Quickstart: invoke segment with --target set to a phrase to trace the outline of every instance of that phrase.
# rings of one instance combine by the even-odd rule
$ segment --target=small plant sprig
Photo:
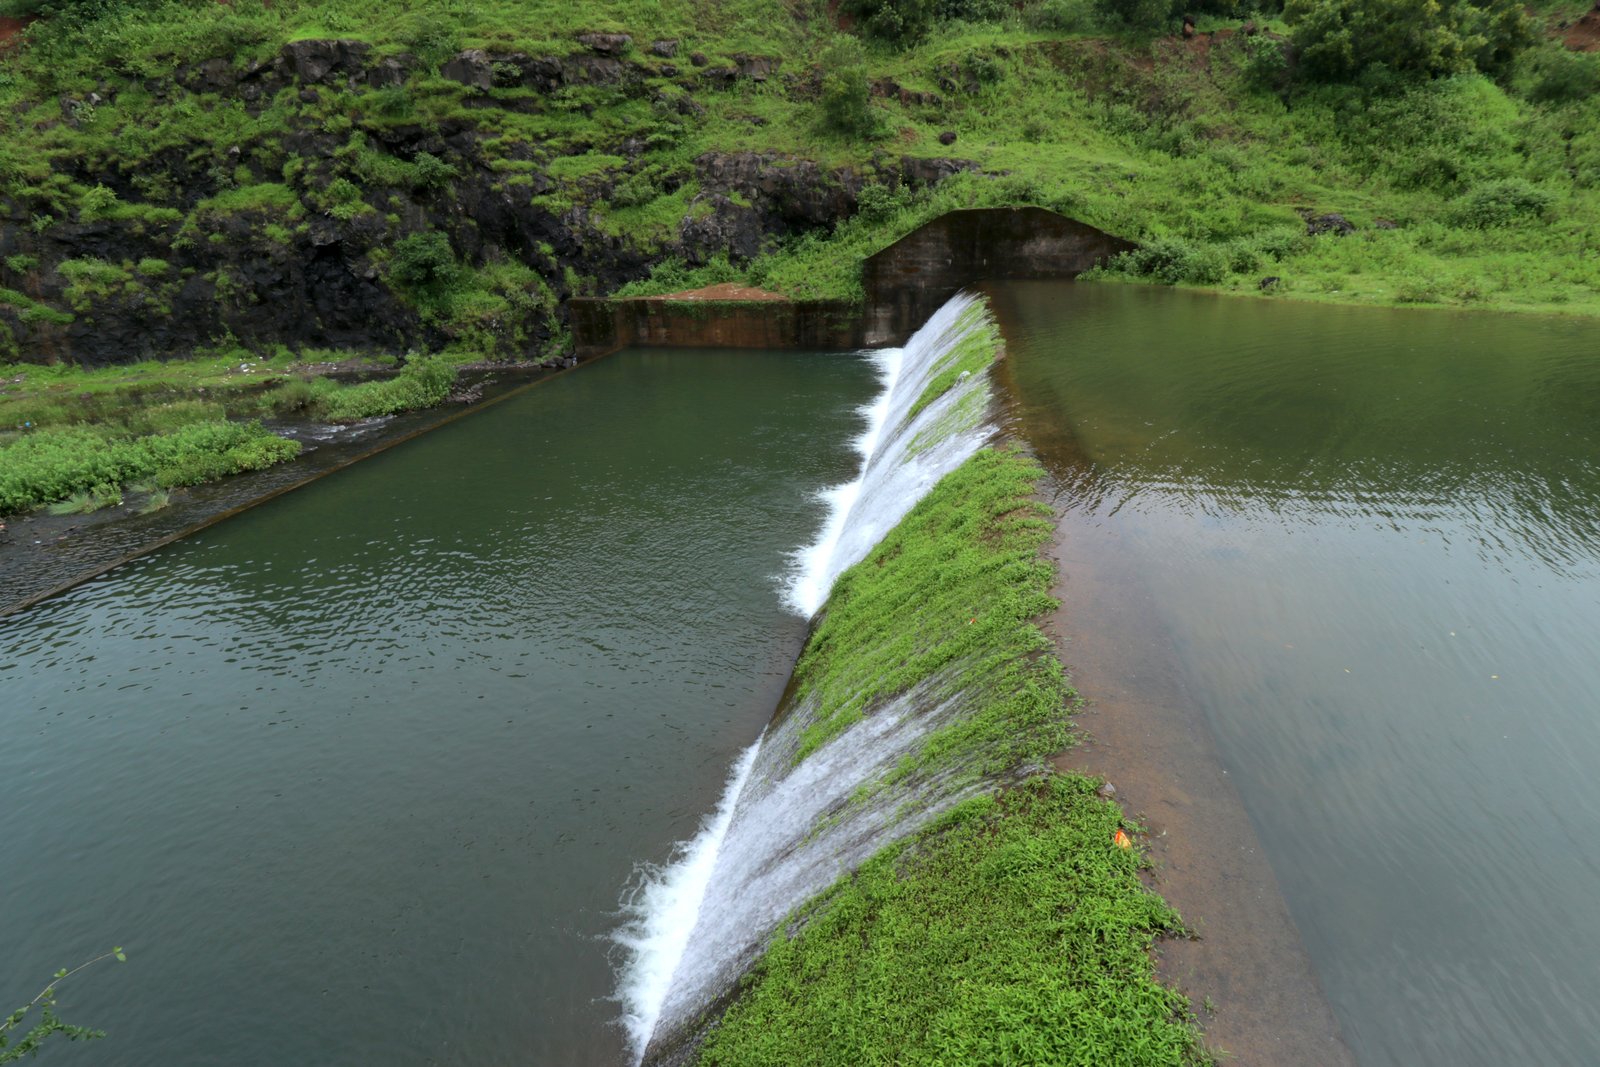
[[[56,990],[60,982],[95,964],[111,958],[123,963],[127,958],[122,948],[118,946],[71,969],[61,969],[54,974],[50,983],[30,1001],[0,1021],[0,1064],[12,1063],[35,1053],[46,1040],[57,1034],[63,1034],[70,1040],[92,1040],[105,1036],[103,1031],[66,1023],[55,1014]],[[37,1020],[27,1031],[19,1030],[25,1019],[34,1008],[40,1009]]]

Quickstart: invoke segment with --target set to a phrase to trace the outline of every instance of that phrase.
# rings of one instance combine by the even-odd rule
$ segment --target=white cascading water
[[[950,299],[912,338],[904,348],[875,353],[884,387],[875,402],[862,410],[869,424],[855,442],[865,461],[857,480],[825,491],[821,496],[830,509],[822,532],[812,544],[795,554],[793,570],[787,581],[785,603],[808,618],[821,609],[837,575],[862,559],[944,475],[962,463],[982,445],[990,431],[983,418],[987,403],[973,404],[973,393],[981,393],[986,403],[989,386],[986,373],[961,381],[911,418],[908,414],[931,380],[940,373],[958,341],[987,320],[966,314],[974,307],[987,314],[981,298],[964,292]],[[958,412],[971,412],[971,419],[951,418]]]
[[[951,773],[905,777],[862,801],[859,791],[880,781],[918,748],[925,735],[964,712],[960,694],[935,702],[942,679],[933,679],[860,720],[795,765],[800,739],[817,710],[804,701],[789,709],[736,763],[718,809],[666,867],[644,869],[624,905],[625,922],[615,937],[625,952],[617,991],[636,1063],[692,1030],[702,1011],[733,986],[785,915],[877,851],[981,788]],[[910,412],[930,381],[948,366],[959,341],[987,323],[987,310],[977,297],[961,293],[942,307],[902,349],[874,353],[883,388],[875,402],[862,410],[868,426],[855,442],[864,460],[858,480],[823,492],[829,515],[815,543],[797,553],[784,593],[787,605],[810,618],[819,610],[839,573],[863,558],[939,480],[978,450],[993,432],[986,421],[989,387],[987,372],[966,376],[913,416]]]

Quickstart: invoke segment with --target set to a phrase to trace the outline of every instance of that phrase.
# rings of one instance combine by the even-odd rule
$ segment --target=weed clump
[[[1549,215],[1556,199],[1552,194],[1518,177],[1484,184],[1475,188],[1456,202],[1451,210],[1451,219],[1456,225],[1479,229],[1508,226],[1524,220],[1539,220]]]
[[[256,423],[209,421],[189,424],[173,431],[122,440],[87,427],[59,427],[26,434],[0,449],[0,515],[65,500],[70,510],[89,510],[121,501],[121,485],[146,478],[162,488],[197,484],[230,474],[265,468],[295,456],[300,444],[274,436]]]

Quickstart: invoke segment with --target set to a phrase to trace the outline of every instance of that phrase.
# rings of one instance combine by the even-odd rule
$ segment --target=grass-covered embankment
[[[911,840],[888,849],[797,913],[798,934],[779,934],[702,1050],[699,1062],[707,1067],[893,1064],[1179,1065],[1210,1062],[1190,1021],[1186,998],[1155,981],[1149,950],[1155,937],[1178,928],[1178,917],[1137,878],[1138,858],[1113,844],[1121,812],[1095,795],[1093,781],[1074,776],[1041,774],[997,795],[965,803]]]
[[[238,353],[226,358],[87,370],[71,366],[0,365],[0,515],[52,504],[77,512],[121,503],[124,489],[133,485],[159,490],[198,484],[292,459],[301,449],[297,442],[281,438],[262,426],[261,417],[289,417],[309,421],[344,422],[435,406],[450,395],[457,368],[434,357],[411,360],[393,377],[350,384],[304,376],[291,356],[240,363]]]
[[[811,0],[500,2],[463,7],[404,0],[357,6],[314,0],[218,4],[205,0],[0,0],[0,10],[53,9],[0,64],[0,108],[12,121],[0,145],[0,359],[121,355],[95,339],[161,335],[178,355],[235,337],[261,352],[278,342],[395,349],[415,346],[544,359],[565,348],[564,301],[573,295],[668,293],[718,281],[743,281],[797,297],[860,297],[862,259],[949,208],[1027,204],[1053,208],[1147,247],[1113,269],[1120,277],[1255,293],[1266,276],[1272,296],[1378,304],[1430,304],[1600,314],[1600,55],[1568,53],[1549,33],[1589,5],[1579,0],[1537,0],[1532,21],[1483,58],[1320,71],[1308,58],[1306,4],[1209,1],[1196,37],[1177,36],[1176,4],[1142,30],[1109,16],[1110,0],[855,0],[856,30],[842,33],[834,6]],[[921,11],[917,32],[873,37],[875,8]],[[1336,2],[1340,9],[1433,11],[1441,6]],[[1305,219],[1329,213],[1347,220],[1314,236]]]
[[[1068,744],[1071,688],[1035,618],[1052,607],[1053,568],[1039,554],[1050,534],[1049,511],[1034,498],[1041,469],[1015,450],[984,450],[945,477],[867,557],[840,577],[796,670],[796,704],[814,709],[802,752],[813,750],[896,695],[933,683],[927,704],[961,700],[964,711],[928,737],[896,774],[936,773],[950,790],[979,775],[1010,783],[960,805],[799,907],[777,934],[699,1050],[701,1065],[950,1063],[1181,1064],[1208,1062],[1185,998],[1156,981],[1148,950],[1156,936],[1179,929],[1179,918],[1138,880],[1139,856],[1114,840],[1124,823],[1120,808],[1096,795],[1094,780],[1043,770],[1043,758]]]

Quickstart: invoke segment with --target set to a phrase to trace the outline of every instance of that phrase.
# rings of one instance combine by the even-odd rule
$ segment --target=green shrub
[[[218,420],[189,424],[171,432],[129,440],[119,439],[81,427],[66,427],[29,433],[0,449],[0,513],[18,511],[65,499],[82,491],[105,499],[129,481],[149,479],[163,486],[189,485],[234,473],[263,468],[295,456],[300,444],[279,438],[255,423],[235,423]]]
[[[1570,52],[1558,46],[1541,50],[1531,65],[1534,79],[1528,93],[1530,99],[1543,103],[1564,103],[1583,100],[1600,94],[1600,57],[1590,54]]]
[[[1480,229],[1505,226],[1527,219],[1542,219],[1549,215],[1554,203],[1554,195],[1517,177],[1480,185],[1456,201],[1452,208],[1451,219],[1456,225]]]
[[[312,382],[301,379],[295,379],[283,383],[266,395],[264,402],[268,410],[279,417],[285,418],[308,413],[316,410],[320,403],[323,392],[314,386]]]
[[[1519,52],[1534,41],[1532,25],[1518,0],[1287,0],[1284,17],[1290,23],[1301,70],[1314,80],[1347,81],[1377,69],[1376,86],[1381,86],[1383,70],[1399,76],[1433,77],[1476,70],[1491,72],[1504,69]]]
[[[409,235],[397,242],[387,265],[387,273],[391,282],[416,294],[437,296],[450,287],[459,277],[460,270],[447,237],[436,231]]]
[[[931,24],[936,12],[937,0],[847,0],[846,10],[855,16],[861,29],[865,34],[900,45],[910,44],[923,35]]]
[[[1097,13],[1109,22],[1139,33],[1155,33],[1170,26],[1175,17],[1174,0],[1094,0],[1094,6]]]
[[[949,21],[983,22],[998,21],[1009,15],[1013,9],[1013,5],[1007,0],[936,0],[934,14],[937,19]]]
[[[79,200],[80,220],[87,221],[102,219],[114,211],[119,201],[115,192],[103,184],[97,184],[84,191]]]
[[[1158,237],[1150,240],[1140,247],[1115,258],[1110,265],[1110,270],[1131,275],[1152,277],[1168,285],[1185,284],[1216,285],[1226,277],[1230,264],[1230,249],[1191,242],[1179,238]]]
[[[425,151],[418,153],[412,162],[412,184],[415,189],[432,189],[441,187],[447,184],[457,176],[457,171],[454,166]]]
[[[1031,28],[1048,32],[1064,34],[1078,34],[1090,32],[1096,25],[1095,13],[1091,7],[1091,0],[1043,0],[1024,10],[1024,21]]]
[[[436,406],[448,397],[457,377],[457,367],[439,357],[412,358],[395,378],[337,388],[322,395],[320,401],[325,417],[334,422],[347,422]]]
[[[867,137],[875,134],[880,121],[871,103],[867,61],[864,50],[858,41],[847,37],[838,39],[821,56],[822,81],[820,102],[824,125],[833,132],[852,137]]]
[[[1248,88],[1259,91],[1277,91],[1287,83],[1289,69],[1284,42],[1265,34],[1258,34],[1243,38],[1244,59],[1241,68],[1241,74]]]

